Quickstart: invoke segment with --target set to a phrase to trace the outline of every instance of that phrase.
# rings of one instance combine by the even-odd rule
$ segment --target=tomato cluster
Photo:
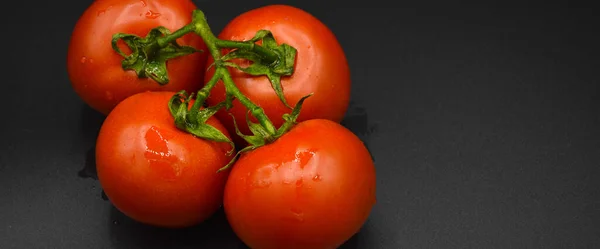
[[[251,248],[337,248],[356,233],[366,221],[375,202],[375,167],[367,149],[358,137],[340,124],[348,107],[351,85],[349,68],[344,52],[333,33],[318,19],[304,10],[286,5],[269,5],[250,10],[232,19],[216,37],[207,26],[203,14],[190,0],[96,0],[85,11],[74,28],[68,51],[68,73],[74,90],[86,104],[107,115],[98,135],[96,146],[96,163],[99,181],[111,203],[130,218],[146,224],[174,228],[198,225],[223,207],[228,221],[236,235]]]

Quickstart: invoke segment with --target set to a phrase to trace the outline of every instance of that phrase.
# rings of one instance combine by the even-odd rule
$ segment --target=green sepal
[[[191,109],[188,109],[189,104],[194,95],[193,93],[188,95],[184,89],[171,97],[168,106],[171,113],[174,118],[176,127],[189,133],[197,137],[212,141],[229,143],[232,149],[228,151],[228,155],[231,155],[235,149],[234,143],[226,135],[216,128],[206,123],[206,121],[222,108],[225,107],[225,102],[220,102],[219,104],[205,108],[201,108],[202,104],[194,103]]]
[[[252,122],[249,117],[248,112],[246,116],[246,121],[248,125],[249,128],[253,134],[251,135],[246,135],[241,132],[238,127],[237,122],[232,114],[230,113],[232,117],[235,130],[237,135],[244,139],[247,143],[251,146],[259,147],[265,145],[267,141],[266,137],[269,137],[269,135],[264,135],[266,132],[264,128],[258,124]],[[261,130],[263,131],[259,131],[259,129]]]
[[[266,137],[269,137],[264,128],[258,124],[251,122],[247,112],[246,119],[247,123],[253,135],[246,135],[241,132],[238,127],[237,122],[233,114],[229,113],[233,120],[234,127],[237,135],[244,139],[249,145],[238,151],[234,157],[230,161],[228,164],[218,170],[217,172],[223,171],[229,168],[236,162],[238,157],[243,153],[253,150],[262,146],[266,145],[267,141]]]
[[[175,41],[170,42],[161,48],[158,44],[158,39],[163,36],[168,35],[171,33],[167,28],[160,26],[153,29],[143,38],[132,34],[120,33],[114,34],[111,41],[112,47],[116,52],[123,57],[122,64],[122,69],[135,71],[139,78],[151,78],[161,85],[165,85],[169,82],[169,78],[166,63],[169,60],[178,57],[183,56],[202,51],[189,46],[181,46]],[[119,40],[123,40],[132,51],[132,53],[128,55],[121,51],[117,44]]]
[[[274,62],[270,63],[263,57],[259,54],[251,50],[243,49],[235,49],[224,55],[221,59],[224,63],[224,65],[235,68],[241,71],[254,76],[267,76],[275,92],[282,103],[287,107],[293,109],[287,102],[284,96],[281,81],[281,76],[289,76],[293,74],[294,70],[294,64],[297,52],[295,48],[286,44],[278,45],[274,37],[270,31],[266,30],[259,30],[253,38],[246,42],[253,44],[258,41],[262,41],[262,47],[272,51],[277,54],[278,59]],[[252,61],[251,66],[243,67],[236,63],[228,62],[229,60],[241,58]]]
[[[241,154],[255,149],[259,147],[253,146],[248,146],[238,151],[234,157],[224,166],[218,170],[217,169],[217,173],[221,172],[230,168],[237,160]]]
[[[234,116],[230,113],[228,114],[232,117],[235,129],[237,135],[243,138],[249,145],[238,151],[228,164],[216,171],[219,172],[226,170],[232,166],[237,160],[240,155],[244,153],[255,149],[265,145],[269,142],[273,141],[277,138],[282,136],[292,127],[296,124],[296,121],[300,113],[301,108],[305,100],[314,94],[310,94],[305,96],[300,99],[293,109],[292,113],[288,114],[289,113],[284,114],[282,118],[285,120],[284,124],[278,129],[274,137],[270,136],[263,127],[259,124],[251,121],[248,114],[246,116],[246,120],[249,128],[254,135],[246,135],[242,133],[239,129],[236,121]]]
[[[282,136],[290,129],[296,124],[297,119],[300,114],[301,109],[304,102],[307,98],[313,95],[313,93],[311,93],[307,95],[302,97],[297,103],[293,109],[291,113],[287,113],[283,114],[282,119],[283,117],[284,122],[278,129],[275,135],[276,139]]]

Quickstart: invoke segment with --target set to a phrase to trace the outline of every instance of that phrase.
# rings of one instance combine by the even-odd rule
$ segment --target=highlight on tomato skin
[[[167,104],[174,92],[145,92],[133,95],[120,102],[108,116],[101,127],[96,146],[96,164],[99,181],[106,195],[114,206],[124,214],[139,222],[155,226],[174,228],[193,226],[200,223],[213,215],[222,205],[223,192],[229,171],[215,173],[232,159],[232,155],[227,153],[232,149],[228,143],[220,143],[204,140],[176,128]],[[207,122],[229,137],[228,131],[212,116]]]
[[[147,91],[177,91],[185,89],[189,92],[197,91],[203,83],[205,65],[208,55],[200,52],[172,59],[167,62],[167,69],[169,73],[169,83],[162,85],[150,78],[139,78],[135,72],[130,70],[124,71],[122,67],[123,57],[114,51],[111,44],[112,35],[123,32],[145,37],[150,30],[159,26],[163,26],[172,31],[176,30],[184,26],[192,20],[190,13],[198,7],[190,0],[155,0],[151,1],[129,0],[96,0],[88,7],[76,22],[69,41],[66,64],[71,86],[76,94],[88,105],[94,109],[106,115],[122,100],[136,93]],[[191,46],[197,49],[207,50],[201,37],[194,34],[189,34],[176,40],[180,45]]]
[[[376,201],[376,177],[374,163],[368,151],[360,139],[348,129],[333,121],[322,119],[315,119],[301,122],[286,134],[271,144],[261,147],[241,156],[232,168],[225,188],[224,207],[227,219],[235,233],[250,248],[264,249],[285,248],[291,249],[302,248],[337,248],[357,233],[367,220]]]
[[[281,82],[284,95],[289,105],[293,106],[304,96],[315,93],[305,102],[297,121],[312,119],[327,119],[337,122],[341,122],[349,106],[351,86],[350,68],[344,51],[334,33],[322,22],[314,16],[304,10],[293,6],[277,4],[264,6],[247,11],[237,16],[228,23],[219,34],[218,38],[226,40],[250,40],[259,29],[271,30],[278,44],[288,44],[297,50],[293,75],[281,78]],[[270,80],[265,76],[251,76],[236,69],[230,69],[233,80],[242,93],[255,103],[262,107],[275,126],[279,127],[283,122],[282,115],[290,111],[280,100],[273,89]],[[231,112],[237,122],[243,122],[246,117],[247,109],[238,101],[234,99],[233,108],[228,111],[220,111],[217,116],[229,130],[237,144],[246,144],[236,135]],[[213,105],[226,99],[225,90],[222,84],[218,84],[211,92],[208,103]],[[214,67],[209,67],[205,75],[205,83],[214,75]],[[244,124],[238,128],[245,134],[250,134],[250,130]],[[209,56],[207,63],[207,67],[215,61]]]

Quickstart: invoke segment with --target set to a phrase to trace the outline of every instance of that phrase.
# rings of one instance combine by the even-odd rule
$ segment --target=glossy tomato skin
[[[182,27],[191,21],[191,13],[196,7],[192,1],[186,0],[96,0],[88,7],[75,25],[68,48],[67,63],[68,74],[74,91],[81,97],[84,102],[101,113],[107,114],[123,99],[136,93],[147,91],[173,91],[186,90],[194,93],[202,84],[207,53],[197,53],[173,59],[167,62],[167,66],[170,82],[163,86],[149,78],[139,79],[134,71],[124,71],[121,66],[122,56],[118,55],[111,47],[112,36],[116,33],[127,33],[145,37],[150,30],[158,26],[163,26],[173,31]],[[189,34],[177,40],[181,44],[205,50],[206,46],[199,36],[193,34]],[[129,54],[127,47],[123,45],[122,50]]]
[[[96,145],[96,164],[99,181],[105,193],[115,207],[128,216],[142,223],[165,227],[185,227],[197,224],[210,216],[222,205],[223,191],[229,171],[215,172],[220,168],[227,164],[232,157],[226,154],[231,147],[229,144],[212,142],[197,138],[176,128],[167,106],[169,100],[173,93],[169,92],[146,92],[133,95],[123,101],[108,115],[101,128]],[[214,116],[208,122],[228,136],[230,135]]]
[[[254,249],[296,248],[327,249],[337,248],[357,232],[366,221],[376,200],[376,177],[374,164],[367,149],[357,136],[339,124],[330,120],[317,119],[301,122],[289,132],[271,144],[257,149],[240,157],[233,167],[225,189],[224,208],[228,220],[237,236],[250,247]]]
[[[350,71],[344,51],[332,31],[318,19],[305,11],[292,6],[282,5],[268,5],[244,13],[231,20],[224,28],[218,37],[222,39],[241,41],[251,39],[259,29],[270,30],[279,44],[286,43],[297,49],[294,75],[281,79],[284,95],[289,105],[294,106],[300,98],[314,92],[314,95],[305,101],[298,121],[310,119],[327,119],[337,122],[342,120],[349,104],[351,86]],[[250,76],[236,69],[230,69],[234,82],[244,95],[263,108],[265,112],[278,128],[283,122],[281,115],[292,111],[283,105],[275,93],[269,81],[266,76]],[[225,99],[225,87],[221,84],[217,84],[210,96],[208,102],[213,105]],[[230,111],[238,122],[244,123],[247,109],[235,99],[234,106]],[[217,114],[232,134],[236,137],[232,119],[224,110]],[[209,80],[214,73],[214,67],[210,67],[205,76],[205,82]],[[246,134],[250,134],[247,126],[241,125],[240,130]],[[212,57],[208,57],[208,66],[213,62]]]

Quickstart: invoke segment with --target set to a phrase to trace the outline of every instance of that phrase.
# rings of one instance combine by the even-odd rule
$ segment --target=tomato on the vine
[[[284,5],[269,5],[245,12],[230,21],[218,35],[218,39],[239,41],[250,40],[260,29],[271,30],[278,44],[286,43],[297,50],[294,73],[290,76],[282,77],[281,82],[285,98],[290,106],[294,106],[301,97],[314,93],[304,104],[298,121],[320,118],[340,122],[343,118],[349,104],[351,86],[349,66],[341,45],[331,30],[323,23],[315,17],[305,11],[295,7]],[[237,69],[230,69],[233,80],[242,93],[263,109],[277,128],[283,123],[282,115],[291,111],[280,100],[273,89],[269,80],[266,76],[251,76]],[[228,111],[221,111],[217,115],[230,132],[237,142],[241,141],[234,133],[235,129],[229,111],[239,123],[245,121],[247,110],[239,101],[234,100],[233,108]],[[225,87],[218,83],[211,93],[208,103],[213,105],[225,99]],[[210,67],[205,76],[205,83],[214,75],[214,67]],[[247,126],[241,124],[240,129],[243,133],[250,134]],[[213,57],[208,58],[207,66],[213,63]]]
[[[122,67],[123,57],[114,51],[111,45],[112,36],[117,33],[127,33],[145,37],[151,29],[160,26],[164,26],[172,32],[191,22],[191,13],[197,7],[191,0],[96,0],[88,7],[75,25],[68,48],[67,65],[68,72],[72,87],[85,103],[102,113],[107,114],[122,100],[136,93],[147,91],[173,91],[186,90],[190,92],[194,92],[201,87],[204,76],[207,54],[199,52],[167,60],[167,68],[170,80],[167,84],[161,85],[150,78],[139,78],[134,71],[124,71]],[[189,34],[176,40],[181,45],[189,46],[206,51],[206,47],[201,37],[194,34]],[[130,52],[121,40],[119,46],[125,53]]]
[[[227,143],[219,143],[201,139],[177,128],[167,105],[174,92],[146,92],[133,95],[120,102],[107,117],[100,130],[96,146],[96,164],[99,181],[105,193],[114,206],[128,216],[142,223],[166,227],[184,227],[197,224],[209,217],[222,205],[223,191],[229,171],[216,172],[231,160],[233,155],[228,153],[233,148]],[[206,121],[229,138],[229,133],[214,116]]]
[[[252,248],[269,249],[284,248],[288,249],[301,248],[336,248],[353,236],[365,223],[376,200],[376,176],[374,164],[367,149],[360,139],[350,131],[338,123],[323,119],[314,119],[299,123],[287,133],[274,142],[242,155],[233,166],[225,188],[224,205],[226,216],[234,231],[242,241]]]

